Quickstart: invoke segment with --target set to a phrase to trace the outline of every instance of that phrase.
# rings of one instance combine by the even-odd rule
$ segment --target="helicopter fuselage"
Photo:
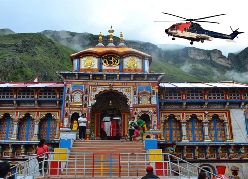
[[[198,42],[200,41],[203,43],[205,40],[210,41],[212,41],[214,37],[215,38],[228,39],[226,40],[231,41],[240,33],[234,31],[234,32],[230,34],[230,35],[212,31],[206,30],[201,27],[198,23],[188,22],[184,23],[180,23],[174,24],[170,27],[167,29],[165,29],[165,34],[166,32],[169,36],[173,36],[173,40],[175,40],[175,37],[182,38],[192,41],[191,42],[192,45],[194,41]]]

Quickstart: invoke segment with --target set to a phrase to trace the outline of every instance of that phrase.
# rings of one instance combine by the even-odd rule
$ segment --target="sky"
[[[161,0],[69,0],[1,0],[0,11],[0,29],[8,28],[12,30],[16,33],[33,33],[40,32],[44,30],[69,31],[81,33],[86,32],[97,35],[101,32],[104,35],[109,35],[108,31],[112,25],[114,32],[113,36],[119,36],[121,31],[125,40],[136,40],[158,44],[175,44],[194,47],[208,50],[217,49],[221,50],[224,55],[241,51],[248,46],[248,34],[246,31],[248,27],[245,14],[247,7],[243,0],[227,1],[207,0],[209,1],[189,0],[179,0],[175,1]],[[178,38],[174,41],[163,31],[175,23],[183,22],[179,18],[163,14],[165,12],[187,18],[191,18],[195,19],[220,14],[226,14],[226,15],[205,19],[211,21],[219,22],[221,24],[200,23],[203,28],[209,30],[226,34],[231,34],[230,25],[234,30],[238,28],[244,33],[235,38],[235,42],[228,42],[223,39],[213,39],[213,41],[205,41],[204,43],[196,42],[190,46],[190,41]],[[155,21],[174,21],[172,22],[153,22]]]

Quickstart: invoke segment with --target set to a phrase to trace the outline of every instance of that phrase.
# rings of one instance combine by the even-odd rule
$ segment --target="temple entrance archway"
[[[94,105],[92,106],[91,111],[91,128],[90,126],[91,132],[91,137],[95,138],[96,139],[115,139],[113,140],[119,139],[125,135],[127,134],[127,126],[128,120],[130,113],[128,102],[128,100],[126,96],[120,92],[111,90],[107,90],[100,93],[95,96],[96,101]],[[99,134],[102,128],[106,133],[104,138],[102,137],[104,136]]]

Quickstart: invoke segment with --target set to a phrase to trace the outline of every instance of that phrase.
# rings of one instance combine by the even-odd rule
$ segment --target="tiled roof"
[[[233,82],[226,82],[210,83],[193,83],[195,82],[176,83],[164,82],[166,83],[160,83],[159,85],[160,87],[171,88],[215,88],[213,87],[222,88],[247,88],[248,86],[248,84],[245,84]]]

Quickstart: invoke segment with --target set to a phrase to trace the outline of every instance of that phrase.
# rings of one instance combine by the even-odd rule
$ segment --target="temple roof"
[[[113,41],[113,35],[114,31],[111,25],[111,29],[107,32],[111,33],[109,35],[109,43],[105,46],[103,45],[102,40],[102,34],[100,31],[99,37],[98,44],[94,47],[80,51],[74,54],[70,55],[71,60],[72,60],[79,57],[83,55],[89,54],[94,55],[101,56],[105,54],[113,53],[119,55],[119,56],[130,55],[135,55],[143,57],[148,59],[150,62],[150,64],[152,59],[151,55],[145,53],[132,48],[126,46],[123,39],[123,35],[121,31],[120,34],[120,41],[118,45],[116,46]]]
[[[113,53],[117,54],[121,56],[128,54],[133,54],[142,56],[151,60],[152,57],[149,55],[140,51],[124,46],[118,47],[120,46],[109,46],[105,47],[95,46],[97,47],[90,48],[76,53],[71,55],[70,56],[71,59],[74,59],[81,56],[81,55],[88,54],[95,54],[100,56],[106,54]]]
[[[48,87],[52,88],[57,87],[64,87],[64,84],[61,82],[1,82],[0,84],[0,88],[6,88],[4,87],[13,88],[18,88],[29,87],[33,88],[37,87],[41,88],[39,87]]]
[[[235,82],[225,82],[209,83],[190,82],[180,83],[174,83],[166,82],[164,83],[160,83],[159,85],[160,87],[171,88],[248,88],[248,85],[246,84],[239,83]]]

